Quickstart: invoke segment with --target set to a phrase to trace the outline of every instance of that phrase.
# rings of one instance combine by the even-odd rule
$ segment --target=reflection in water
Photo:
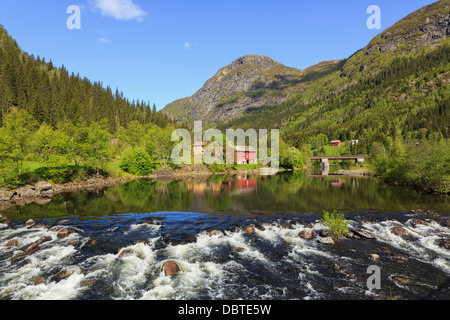
[[[417,209],[447,212],[446,202],[431,196],[423,195],[406,188],[389,186],[373,178],[310,177],[305,171],[268,176],[215,176],[209,179],[163,182],[144,179],[118,185],[102,191],[59,195],[46,205],[37,204],[13,208],[3,213],[13,222],[0,225],[0,300],[11,299],[78,299],[82,300],[123,299],[169,299],[178,300],[229,299],[233,300],[276,299],[449,299],[450,254],[435,241],[445,241],[450,235],[445,213],[425,212],[418,215],[402,211]],[[323,209],[345,211],[353,229],[364,229],[372,233],[378,240],[343,239],[336,246],[322,245],[316,240],[304,240],[298,234],[309,228],[319,235],[323,227],[319,220]],[[369,252],[378,255],[383,268],[382,288],[373,293],[367,290],[367,267],[374,263],[369,257]],[[166,278],[163,268],[170,259],[180,267],[180,274]],[[392,229],[400,227],[411,235],[405,239],[392,233]],[[32,248],[38,243],[39,250],[13,258],[15,253]],[[243,231],[251,224],[256,225],[251,235]],[[63,230],[72,231],[66,239],[58,235]],[[23,222],[33,218],[37,224],[29,227]],[[417,222],[415,218],[428,219],[425,224]]]
[[[270,216],[274,214],[295,213],[320,213],[324,210],[340,210],[348,213],[375,210],[386,212],[394,212],[419,209],[426,210],[447,211],[446,201],[405,188],[387,185],[375,178],[348,178],[324,177],[318,178],[310,177],[307,172],[296,172],[292,173],[284,173],[273,176],[251,176],[245,175],[233,177],[215,176],[209,179],[184,181],[161,182],[145,179],[130,182],[112,187],[99,192],[72,193],[59,195],[46,205],[35,204],[23,207],[15,207],[6,211],[6,215],[12,219],[47,218],[78,215],[83,219],[94,217],[131,213],[182,212],[195,212],[209,214],[216,216],[256,214],[260,216]]]

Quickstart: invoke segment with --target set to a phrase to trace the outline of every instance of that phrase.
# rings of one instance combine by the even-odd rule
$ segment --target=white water
[[[148,235],[148,244],[140,243],[126,247],[116,253],[102,254],[84,259],[74,264],[83,246],[76,248],[67,244],[71,241],[79,239],[84,245],[90,238],[81,230],[65,239],[57,239],[57,230],[51,231],[46,229],[28,230],[24,227],[9,230],[6,225],[0,225],[0,255],[10,256],[18,248],[4,248],[9,239],[19,239],[19,248],[25,248],[46,235],[53,239],[41,245],[41,250],[27,257],[31,262],[20,268],[8,258],[0,260],[0,298],[40,300],[56,300],[77,299],[93,289],[85,284],[92,280],[108,289],[107,297],[114,299],[133,299],[152,300],[175,299],[225,299],[234,298],[257,299],[271,299],[289,296],[289,287],[275,287],[267,283],[254,286],[248,281],[242,281],[255,275],[249,269],[254,268],[282,277],[278,269],[282,266],[291,266],[297,269],[297,277],[291,280],[305,292],[299,299],[323,299],[328,297],[317,285],[318,281],[334,280],[332,275],[321,272],[320,266],[312,263],[319,260],[329,264],[337,263],[344,268],[350,268],[358,261],[331,253],[328,247],[320,244],[315,240],[310,241],[299,238],[299,233],[306,228],[298,223],[287,230],[278,224],[266,226],[264,231],[257,230],[250,238],[241,231],[230,232],[210,237],[207,232],[198,234],[194,243],[179,245],[158,246],[161,236],[161,225],[134,224],[123,231],[123,235],[132,235],[136,232]],[[435,245],[434,241],[439,238],[450,237],[450,230],[433,222],[428,226],[412,227],[409,221],[405,224],[390,221],[369,224],[364,222],[363,227],[373,233],[378,240],[403,251],[411,258],[430,264],[450,274],[450,252]],[[288,243],[287,253],[279,262],[273,262],[251,239],[256,238],[275,249]],[[361,292],[368,296],[375,295],[352,278],[334,290],[341,293]],[[163,270],[164,264],[170,260],[176,261],[180,268],[180,274],[167,278]],[[415,240],[410,242],[389,232],[393,226],[401,226],[407,229]],[[54,276],[61,271],[74,272],[69,278],[59,281]],[[45,282],[41,284],[34,284],[34,278],[43,277]],[[316,222],[313,229],[317,234],[323,226]],[[233,253],[234,248],[244,248],[244,253]],[[223,262],[223,252],[229,252],[229,257]],[[112,239],[118,230],[110,230]],[[121,257],[123,250],[131,251]],[[213,258],[220,256],[222,260],[217,261]],[[439,229],[439,234],[431,232]]]

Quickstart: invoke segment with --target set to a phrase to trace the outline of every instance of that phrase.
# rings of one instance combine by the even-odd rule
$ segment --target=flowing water
[[[0,213],[12,222],[8,224],[0,222],[0,299],[203,299],[450,299],[450,251],[437,245],[436,240],[450,238],[448,225],[449,209],[446,200],[418,193],[408,188],[387,185],[374,178],[341,178],[337,177],[311,178],[307,172],[294,172],[269,177],[259,176],[214,177],[210,179],[163,182],[144,179],[130,182],[100,191],[64,194],[54,197],[50,203],[15,207]],[[318,243],[323,210],[344,212],[354,229],[364,229],[376,236],[376,240],[344,238],[335,246]],[[381,289],[368,290],[368,269],[373,264],[381,269]],[[164,263],[175,260],[181,270],[176,276],[165,276]],[[38,250],[18,258],[12,256],[18,250],[25,251],[30,245],[45,237]],[[298,234],[306,228],[312,228],[318,236],[313,240],[301,239]],[[392,228],[399,226],[407,230],[410,235],[403,238],[392,233]],[[252,223],[257,227],[253,234],[245,234],[244,229]],[[66,238],[57,237],[62,228],[73,232]],[[27,219],[35,219],[36,225],[24,226]],[[416,224],[414,219],[420,219],[428,224]],[[371,259],[371,254],[378,254],[379,260]]]

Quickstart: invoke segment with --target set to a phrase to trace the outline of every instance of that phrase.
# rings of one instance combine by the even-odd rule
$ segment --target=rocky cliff
[[[285,100],[289,94],[289,90],[291,83],[296,81],[304,72],[285,66],[267,57],[253,54],[239,58],[229,65],[219,70],[215,76],[208,80],[202,88],[191,97],[175,101],[164,108],[164,112],[179,120],[203,120],[206,124],[216,123],[241,114],[247,110],[280,103]]]

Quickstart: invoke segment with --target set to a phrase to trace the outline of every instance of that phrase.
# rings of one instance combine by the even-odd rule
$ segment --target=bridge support
[[[327,158],[322,158],[321,161],[320,165],[321,175],[328,176],[330,167],[329,162]]]
[[[355,164],[358,165],[362,166],[364,164],[365,160],[365,158],[357,158]]]

